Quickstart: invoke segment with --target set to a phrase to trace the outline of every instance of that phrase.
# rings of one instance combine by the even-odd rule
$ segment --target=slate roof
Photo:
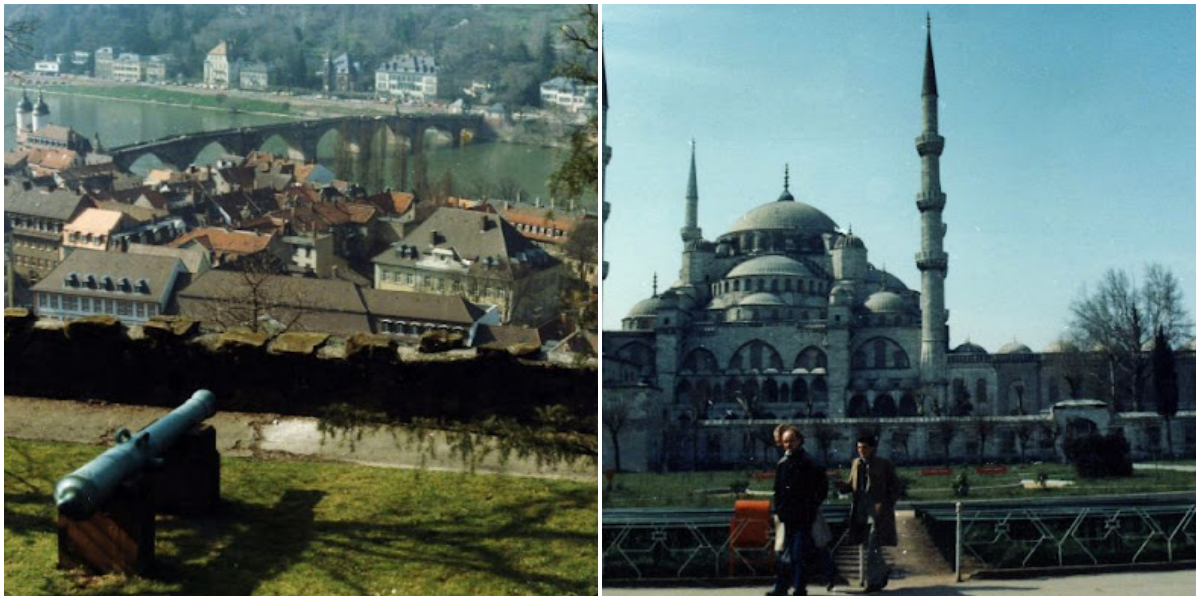
[[[446,207],[441,207],[402,240],[372,259],[373,263],[398,266],[413,265],[429,255],[433,249],[451,250],[461,260],[471,262],[469,268],[473,273],[493,269],[492,275],[510,276],[519,256],[525,259],[536,257],[540,265],[548,267],[558,262],[524,237],[510,224],[497,215]],[[420,256],[400,252],[400,246],[416,248]],[[489,258],[494,262],[490,267],[486,262]]]
[[[460,296],[391,291],[365,288],[360,291],[368,311],[377,317],[398,317],[470,325],[486,313],[483,309]]]
[[[118,299],[151,299],[160,300],[172,291],[166,288],[173,280],[174,273],[182,267],[181,261],[174,257],[152,256],[99,251],[86,249],[75,249],[45,278],[33,287],[33,291],[48,292],[69,292],[74,295]],[[74,272],[81,284],[86,283],[91,275],[98,284],[95,290],[85,285],[73,286],[68,284],[68,277]],[[119,285],[123,277],[134,286],[131,291],[121,291]],[[148,285],[148,293],[137,292],[138,280],[145,280]],[[114,291],[103,289],[102,284],[106,275],[114,284]]]
[[[127,247],[126,254],[167,257],[178,258],[189,273],[196,274],[207,262],[207,253],[202,249],[193,247],[185,248],[176,248],[167,246],[131,243]]]
[[[516,344],[535,344],[541,347],[542,339],[537,329],[520,326],[480,325],[476,330],[474,345],[478,347],[503,349]]]
[[[5,213],[33,216],[63,221],[69,221],[81,208],[92,205],[90,201],[86,200],[80,195],[68,190],[60,189],[50,192],[37,187],[26,191],[20,183],[5,186],[3,201]]]

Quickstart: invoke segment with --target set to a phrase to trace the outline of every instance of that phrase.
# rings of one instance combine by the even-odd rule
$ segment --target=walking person
[[[878,592],[886,587],[890,570],[883,555],[882,546],[898,546],[894,507],[900,495],[901,485],[894,466],[890,460],[876,456],[878,441],[873,435],[859,435],[856,445],[858,456],[852,463],[848,481],[837,486],[844,493],[852,493],[850,526],[847,541],[852,544],[865,544],[866,558],[866,593]]]
[[[774,505],[776,514],[783,525],[785,534],[785,553],[790,559],[791,567],[790,577],[785,568],[777,569],[775,587],[766,595],[787,595],[790,586],[793,590],[793,595],[807,595],[804,562],[814,548],[811,532],[813,523],[828,492],[828,482],[824,472],[802,448],[803,437],[795,427],[788,426],[782,430],[781,440],[786,453],[776,467]]]

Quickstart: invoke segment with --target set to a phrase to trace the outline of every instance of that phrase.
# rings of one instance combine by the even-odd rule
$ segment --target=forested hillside
[[[563,53],[570,51],[559,32],[562,24],[581,24],[582,7],[575,5],[166,5],[6,5],[4,10],[6,30],[18,21],[34,21],[37,27],[26,37],[27,51],[16,52],[6,47],[5,70],[28,69],[44,55],[111,46],[139,54],[173,54],[179,61],[184,78],[199,79],[205,54],[223,39],[233,43],[241,57],[274,65],[280,86],[318,88],[317,74],[326,53],[351,52],[368,72],[393,54],[413,50],[433,52],[440,70],[439,95],[454,99],[472,80],[492,82],[496,100],[515,106],[537,104],[538,84],[554,75],[554,69]]]

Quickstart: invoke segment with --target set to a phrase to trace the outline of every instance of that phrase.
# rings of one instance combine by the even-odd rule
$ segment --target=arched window
[[[792,388],[793,401],[797,403],[806,403],[809,399],[809,392],[807,383],[804,380],[796,379]]]
[[[897,416],[897,411],[895,403],[891,395],[887,394],[883,394],[875,399],[874,415],[886,418]]]
[[[715,356],[708,349],[698,348],[689,352],[683,363],[682,372],[687,373],[714,373],[718,371],[717,361]]]
[[[774,380],[769,379],[762,385],[762,401],[765,403],[774,403],[778,401],[778,386]]]
[[[761,371],[767,369],[773,369],[781,372],[783,368],[781,358],[776,350],[771,346],[759,340],[754,340],[742,346],[735,354],[731,364],[731,368],[755,370]]]
[[[918,410],[914,396],[910,393],[906,393],[901,399],[898,410],[898,415],[902,417],[913,417],[918,415]]]
[[[870,416],[870,409],[866,397],[861,394],[857,394],[851,398],[847,411],[847,417],[852,418],[861,418]]]
[[[794,369],[802,369],[811,372],[819,368],[827,368],[827,359],[825,353],[815,347],[810,346],[799,353],[794,362]]]

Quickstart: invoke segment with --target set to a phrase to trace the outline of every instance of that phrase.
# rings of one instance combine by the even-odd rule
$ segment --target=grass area
[[[384,469],[330,463],[266,462],[244,459],[222,459],[222,503],[214,514],[197,520],[158,516],[155,571],[143,577],[97,576],[54,568],[57,558],[56,514],[51,495],[55,481],[99,454],[97,446],[5,440],[5,545],[4,590],[6,595],[121,594],[187,595],[467,595],[482,594],[595,595],[597,591],[597,505],[595,484],[451,473]]]
[[[312,104],[298,98],[274,97],[263,94],[247,96],[245,92],[230,93],[226,92],[204,91],[183,87],[104,83],[82,85],[64,83],[47,88],[48,91],[133,101],[152,102],[182,106],[269,114],[299,119],[310,118],[315,114],[323,117],[360,115],[366,113],[390,114],[391,105],[376,105],[372,103],[355,103],[342,106],[328,103]]]
[[[1072,466],[1059,464],[1029,464],[1025,465],[1009,465],[1009,473],[997,475],[976,475],[973,465],[953,468],[954,476],[966,471],[971,486],[968,499],[1010,499],[1056,497],[1108,494],[1130,494],[1177,491],[1196,491],[1196,473],[1164,470],[1136,470],[1132,478],[1080,479]],[[714,471],[706,472],[657,474],[651,473],[617,473],[605,486],[604,507],[663,507],[730,508],[735,499],[751,497],[769,499],[774,479],[755,479],[753,471]],[[904,501],[938,501],[955,499],[951,486],[952,476],[923,476],[920,472],[924,467],[902,467],[897,470],[907,489]],[[1074,485],[1056,489],[1026,490],[1017,485],[1023,479],[1035,480],[1039,472],[1045,472],[1049,478],[1073,481]],[[733,490],[766,491],[766,495],[741,494]],[[1179,464],[1195,465],[1194,461],[1175,461]],[[831,497],[830,502],[849,502]]]

